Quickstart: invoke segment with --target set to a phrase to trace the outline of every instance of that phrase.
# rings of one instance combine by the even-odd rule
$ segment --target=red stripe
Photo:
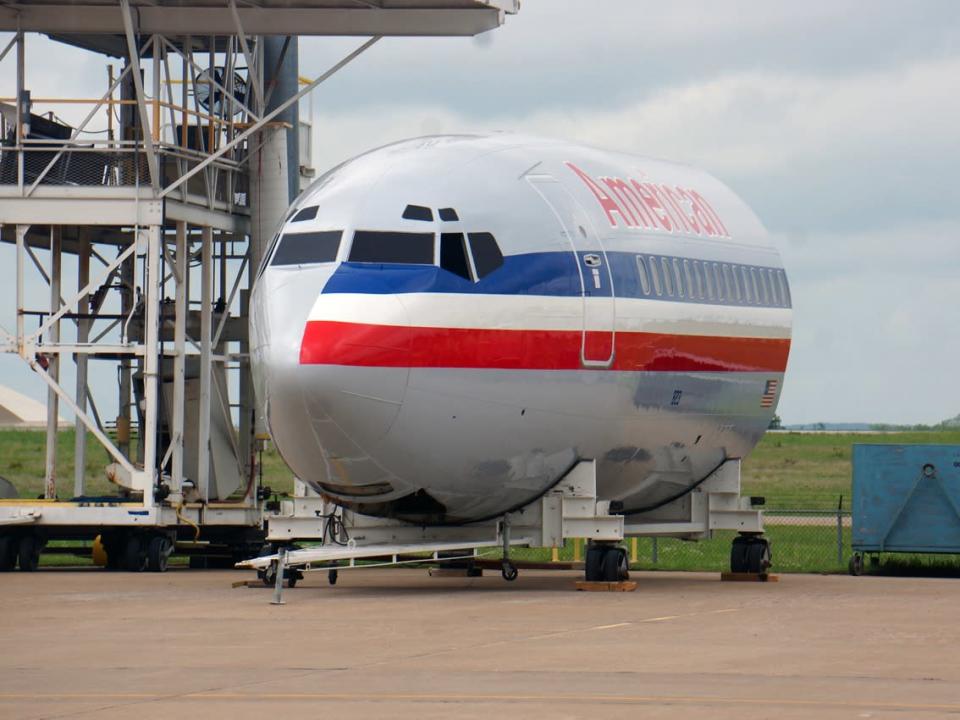
[[[577,331],[477,329],[392,326],[326,321],[308,321],[300,350],[300,363],[376,367],[421,367],[556,370],[581,370],[581,333]],[[611,370],[630,371],[759,371],[784,372],[791,342],[787,339],[748,338],[617,332],[615,342],[615,355]],[[601,347],[604,334],[588,332],[588,347]]]

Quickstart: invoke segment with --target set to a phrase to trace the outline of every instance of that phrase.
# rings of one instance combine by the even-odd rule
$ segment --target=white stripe
[[[376,294],[331,293],[319,295],[309,315],[309,320],[404,326],[458,328],[563,330],[582,330],[582,298],[556,296],[496,295],[475,295],[436,293]],[[792,313],[790,309],[711,305],[616,297],[616,330],[620,332],[641,332],[712,336],[789,339]],[[601,303],[601,298],[590,298],[588,302]]]

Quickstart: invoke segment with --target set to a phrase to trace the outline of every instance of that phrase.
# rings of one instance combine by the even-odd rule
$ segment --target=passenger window
[[[740,267],[742,282],[743,280],[744,294],[745,303],[752,304],[754,300],[748,270],[744,265]]]
[[[712,272],[711,273],[710,263],[706,262],[705,261],[704,266],[706,282],[706,291],[708,300],[713,301],[716,299],[716,292],[714,286],[714,280]]]
[[[297,265],[331,262],[336,260],[342,234],[341,230],[283,234],[278,241],[278,246],[271,262],[271,266]]]
[[[781,289],[784,306],[789,308],[791,302],[788,283],[786,282],[785,271],[781,270],[777,270],[777,276]]]
[[[704,276],[701,261],[697,260],[693,260],[693,267],[696,280],[697,292],[698,299],[705,299],[705,289]]]
[[[657,296],[662,296],[663,292],[663,289],[658,267],[655,257],[651,256],[649,258],[651,278],[653,282],[654,290]]]
[[[663,273],[664,288],[668,296],[674,296],[674,288],[668,259],[664,257],[661,257],[661,265]]]
[[[468,234],[478,281],[503,265],[503,256],[493,235],[489,233],[472,233]]]
[[[723,288],[723,282],[719,263],[713,262],[715,263],[711,263],[711,267],[714,278],[717,294],[717,300],[723,300],[725,296]]]
[[[766,272],[768,284],[770,291],[772,303],[777,306],[781,306],[782,304],[779,288],[774,276],[775,270],[769,269]]]
[[[359,230],[354,233],[353,243],[350,252],[349,261],[367,263],[434,264],[434,233],[423,233]]]
[[[756,304],[763,304],[763,300],[760,294],[760,289],[757,277],[756,268],[751,266],[750,271],[751,286]]]
[[[455,209],[451,208],[441,208],[438,212],[441,221],[458,221],[459,219],[458,215]]]
[[[680,263],[678,259],[674,258],[672,262],[675,282],[676,282],[677,293],[679,297],[684,297],[684,289],[683,280],[680,267]]]
[[[651,292],[650,280],[647,271],[646,265],[643,257],[638,255],[636,259],[637,268],[643,295],[649,296]]]
[[[301,209],[297,212],[289,222],[298,222],[315,219],[318,210],[318,206],[312,206]]]
[[[415,205],[407,205],[402,215],[402,219],[433,222],[433,215],[431,209],[427,207]]]
[[[684,259],[683,262],[684,275],[685,279],[688,297],[695,299],[695,286],[691,269],[691,264],[689,259]]]
[[[736,285],[730,266],[727,264],[723,264],[722,266],[727,298],[732,301],[736,300],[738,303],[740,298],[739,289]]]
[[[442,233],[440,237],[440,267],[465,279],[472,280],[467,253],[465,238],[462,233]]]

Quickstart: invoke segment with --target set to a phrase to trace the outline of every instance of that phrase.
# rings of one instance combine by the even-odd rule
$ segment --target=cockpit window
[[[434,233],[427,233],[357,230],[354,235],[348,261],[366,263],[434,264]]]
[[[278,238],[278,245],[271,261],[271,266],[298,265],[328,262],[332,262],[336,259],[342,235],[342,230],[295,233],[286,233]]]
[[[433,222],[433,217],[432,211],[429,207],[414,205],[407,205],[402,215],[403,219]]]
[[[440,208],[438,212],[441,221],[458,221],[459,219],[458,215],[455,209],[451,208]]]
[[[468,280],[472,280],[467,254],[465,238],[462,233],[442,233],[440,237],[440,267]]]
[[[481,279],[503,265],[503,256],[493,235],[486,232],[470,233],[469,238],[478,279]]]
[[[291,218],[290,222],[298,222],[315,219],[318,211],[318,206],[312,206],[310,207],[302,208]]]

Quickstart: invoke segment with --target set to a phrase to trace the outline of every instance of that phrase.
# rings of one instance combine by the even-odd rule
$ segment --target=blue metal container
[[[936,553],[960,553],[960,445],[878,445],[854,444],[853,449],[853,556],[850,562],[850,573],[857,574],[862,571],[863,553],[877,554],[883,552]]]

